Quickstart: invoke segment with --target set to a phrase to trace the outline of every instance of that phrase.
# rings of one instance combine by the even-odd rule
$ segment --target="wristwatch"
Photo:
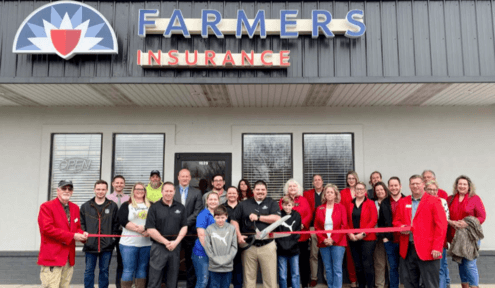
[[[257,221],[260,221],[260,216],[261,216],[258,212],[257,217],[258,217]]]
[[[363,232],[363,238],[367,236],[367,234]]]

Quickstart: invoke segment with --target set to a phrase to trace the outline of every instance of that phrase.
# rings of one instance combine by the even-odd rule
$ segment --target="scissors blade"
[[[270,225],[260,232],[256,234],[255,238],[258,240],[268,239],[267,238],[268,234],[269,234],[274,230],[280,226],[280,225],[291,217],[291,215],[287,215],[283,217]]]

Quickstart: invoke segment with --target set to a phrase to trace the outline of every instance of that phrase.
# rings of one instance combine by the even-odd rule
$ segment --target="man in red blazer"
[[[41,236],[41,245],[37,264],[41,266],[40,279],[41,277],[42,287],[57,287],[68,288],[71,280],[75,261],[75,241],[83,242],[87,240],[88,233],[81,231],[79,206],[69,201],[73,193],[73,185],[71,181],[61,180],[57,189],[57,198],[46,202],[41,205],[38,218],[38,222]]]
[[[412,195],[401,199],[393,220],[394,227],[411,226],[411,231],[401,232],[400,241],[400,254],[404,260],[404,284],[406,288],[415,288],[419,287],[420,275],[426,287],[431,287],[435,288],[439,287],[439,280],[440,260],[442,256],[443,246],[446,235],[447,225],[447,219],[441,203],[440,199],[425,193],[423,179],[421,175],[412,175],[409,180],[409,184]]]
[[[323,189],[323,180],[321,175],[315,174],[313,177],[313,185],[314,189],[304,191],[303,195],[309,203],[311,210],[312,216],[312,220],[310,225],[310,229],[314,231],[314,221],[316,212],[316,208],[322,204],[321,201]],[[316,234],[311,234],[310,239],[310,266],[311,276],[310,287],[315,287],[317,284],[317,278],[319,255],[319,249],[317,245],[318,243],[317,239]]]

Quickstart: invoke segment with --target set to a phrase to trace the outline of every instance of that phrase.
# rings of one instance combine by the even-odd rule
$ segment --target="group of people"
[[[109,268],[114,246],[117,251],[116,287],[177,287],[180,263],[180,251],[184,249],[188,288],[225,287],[256,287],[258,266],[262,274],[263,287],[315,287],[318,280],[318,262],[322,260],[328,287],[342,287],[344,261],[352,287],[385,287],[386,282],[392,288],[398,287],[401,279],[405,287],[447,287],[450,282],[447,261],[447,252],[458,264],[463,288],[478,287],[479,279],[476,260],[483,233],[481,228],[486,216],[485,208],[469,177],[458,176],[451,196],[439,188],[433,171],[427,169],[420,175],[414,175],[409,178],[410,197],[403,194],[399,177],[391,177],[385,185],[381,173],[375,170],[370,177],[371,189],[367,190],[354,170],[346,174],[347,187],[342,189],[331,183],[324,185],[321,175],[313,175],[313,189],[303,192],[302,186],[292,178],[284,186],[284,195],[278,202],[267,196],[267,184],[261,179],[252,185],[245,179],[240,180],[238,186],[225,188],[224,176],[219,174],[212,176],[212,190],[204,194],[199,190],[190,186],[191,174],[188,169],[181,169],[178,175],[179,185],[162,181],[158,170],[151,171],[149,184],[134,183],[130,195],[124,194],[125,178],[120,175],[114,177],[111,184],[114,192],[108,195],[108,183],[100,179],[94,186],[95,197],[79,207],[69,201],[74,189],[72,181],[59,181],[56,198],[41,205],[38,219],[41,236],[41,244],[38,262],[43,287],[69,287],[75,260],[75,241],[83,242],[86,261],[84,284],[86,288],[94,286],[95,270],[97,262],[99,267],[98,287],[104,288],[109,286]],[[257,231],[262,231],[275,222],[279,223],[278,232],[302,232],[261,239],[253,238]],[[374,233],[375,228],[400,227],[400,232]],[[356,229],[351,233],[339,233],[345,229]]]

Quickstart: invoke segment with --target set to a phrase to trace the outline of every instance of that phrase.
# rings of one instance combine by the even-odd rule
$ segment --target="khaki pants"
[[[316,280],[318,279],[317,275],[318,271],[318,257],[319,249],[317,245],[318,243],[317,239],[316,234],[309,234],[311,235],[310,240],[310,262],[311,280]],[[314,232],[314,227],[311,227],[310,230]]]
[[[67,261],[66,265],[61,267],[53,266],[52,267],[48,266],[41,266],[40,278],[42,283],[42,287],[47,288],[69,288],[71,279],[73,274],[73,266],[70,266],[69,261]]]
[[[384,288],[386,282],[385,278],[387,266],[387,256],[383,242],[381,239],[377,239],[373,259],[374,259],[375,279],[375,287],[380,288]]]
[[[248,288],[255,288],[257,279],[258,263],[260,264],[261,271],[263,282],[263,288],[277,288],[277,261],[276,244],[274,240],[272,242],[266,245],[259,247],[252,246],[248,249],[242,252],[241,256],[243,267],[243,280],[244,284],[243,287]]]

